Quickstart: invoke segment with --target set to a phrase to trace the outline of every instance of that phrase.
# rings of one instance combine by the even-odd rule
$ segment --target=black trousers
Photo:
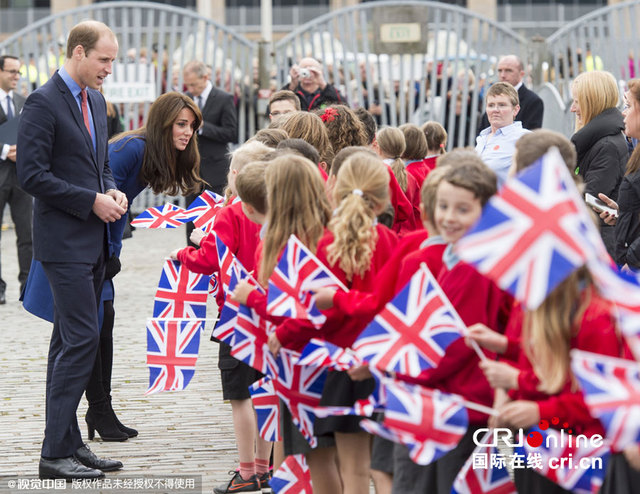
[[[46,458],[61,458],[71,456],[83,443],[77,420],[77,408],[92,371],[99,342],[98,307],[105,271],[105,259],[103,251],[95,263],[63,263],[41,262],[52,290],[54,301],[54,325],[49,349],[46,388],[46,415],[45,436],[42,448],[42,456]]]

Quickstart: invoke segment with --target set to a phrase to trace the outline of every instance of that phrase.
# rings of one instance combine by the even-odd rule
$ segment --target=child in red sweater
[[[420,213],[420,186],[416,178],[411,173],[407,173],[404,162],[401,157],[405,153],[406,145],[404,134],[400,129],[393,127],[385,127],[378,132],[373,146],[376,151],[382,158],[393,174],[402,192],[412,207],[413,219],[414,226],[409,222],[401,223],[396,220],[394,224],[394,229],[397,233],[404,234],[419,228],[421,224]],[[400,217],[394,204],[394,209],[396,209],[396,218]]]
[[[216,487],[213,492],[220,494],[235,492],[238,487],[245,485],[260,492],[261,484],[268,486],[269,476],[268,472],[271,443],[264,441],[257,432],[257,424],[248,386],[262,377],[259,372],[231,356],[231,348],[226,343],[220,343],[218,365],[220,369],[224,400],[229,400],[232,408],[233,421],[239,456],[239,469],[226,486]],[[229,185],[234,195],[239,194],[235,187],[238,182],[251,192],[241,196],[244,202],[233,202],[222,209],[216,217],[213,231],[239,260],[247,270],[252,271],[255,267],[255,252],[259,239],[259,225],[250,220],[244,211],[263,213],[266,208],[266,195],[264,189],[264,164],[247,164],[248,160],[264,155],[253,153],[255,149],[267,148],[260,143],[254,142],[239,148],[232,157]],[[210,234],[201,240],[199,249],[188,247],[172,252],[171,257],[178,260],[191,271],[206,274],[220,273],[215,236]],[[224,294],[220,288],[216,302],[220,308],[224,300]]]
[[[496,176],[474,153],[462,151],[456,165],[448,168],[438,185],[435,209],[435,223],[442,238],[449,244],[443,254],[443,265],[436,279],[467,326],[480,322],[503,333],[512,301],[511,297],[469,265],[458,260],[453,251],[453,246],[479,218],[484,205],[496,191]],[[421,467],[412,463],[404,446],[396,445],[394,453],[394,492],[450,492],[456,475],[475,446],[472,440],[473,432],[479,427],[486,425],[487,417],[477,412],[469,411],[469,430],[454,450],[428,466]],[[415,381],[428,387],[458,394],[470,401],[490,406],[493,402],[493,391],[479,369],[479,357],[459,339],[449,346],[439,366],[424,372]]]
[[[431,170],[435,169],[437,160],[446,153],[446,149],[448,134],[442,125],[436,121],[428,121],[422,125],[421,129],[425,136],[427,143],[427,154],[423,161],[429,173]]]
[[[265,174],[267,198],[267,214],[261,243],[256,253],[258,280],[265,287],[289,238],[293,233],[310,251],[315,253],[331,216],[331,209],[325,193],[324,183],[317,168],[308,160],[300,156],[286,155],[275,159],[270,162]],[[304,454],[308,463],[315,492],[322,494],[333,494],[341,491],[341,484],[336,461],[336,454],[333,438],[319,438],[317,447],[312,449],[293,424],[290,412],[281,402],[281,418],[284,449],[284,454]],[[270,319],[266,311],[266,297],[246,283],[240,282],[233,293],[234,300],[252,307],[263,317]],[[270,347],[276,352],[280,345],[276,347],[277,337],[273,332],[269,337]],[[296,320],[286,320],[284,324],[290,324]]]

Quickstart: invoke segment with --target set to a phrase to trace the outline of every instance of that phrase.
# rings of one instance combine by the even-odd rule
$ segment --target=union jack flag
[[[624,337],[636,359],[640,361],[640,281],[637,274],[620,272],[608,264],[598,261],[589,262],[589,269],[599,290],[603,297],[615,304],[615,311],[618,323]]]
[[[215,240],[221,279],[223,291],[226,295],[229,291],[229,284],[231,276],[232,265],[235,258],[234,254],[229,249],[214,231],[209,234],[215,236]]]
[[[132,226],[138,227],[155,229],[164,228],[174,228],[179,227],[189,221],[189,219],[184,209],[168,203],[162,206],[150,207],[136,217],[131,223]]]
[[[249,389],[254,408],[256,412],[259,434],[266,441],[282,441],[280,426],[279,399],[275,392],[273,382],[270,377],[266,377],[249,386]]]
[[[272,324],[262,318],[252,309],[244,305],[239,305],[237,315],[231,354],[232,356],[257,370],[263,374],[274,377],[277,372],[277,366],[275,360],[268,347],[268,336],[275,328]]]
[[[204,191],[201,195],[196,198],[188,207],[185,214],[189,217],[189,220],[193,222],[195,227],[200,229],[207,233],[211,231],[213,227],[215,218],[217,214],[223,206],[224,201],[224,197],[217,194],[211,191]]]
[[[516,177],[508,181],[496,196],[492,197],[484,208],[481,218],[454,247],[461,259],[469,263],[504,289],[509,291],[530,310],[537,308],[551,291],[573,271],[595,256],[604,259],[608,257],[600,236],[562,158],[557,149],[553,148],[535,164],[525,169]]]
[[[218,277],[218,275],[214,273],[211,276],[209,284],[209,295],[214,298],[216,298],[219,290]]]
[[[456,446],[467,431],[469,417],[460,397],[386,378],[383,383],[386,389],[386,409],[383,424],[367,420],[361,422],[361,426],[369,432],[406,445],[409,449],[410,457],[417,464],[426,465],[438,459]]]
[[[509,475],[505,462],[497,461],[491,461],[491,458],[499,458],[503,456],[496,446],[488,444],[489,438],[493,436],[493,431],[489,430],[481,440],[481,444],[476,447],[458,474],[453,485],[452,494],[517,494],[516,488]]]
[[[279,494],[313,494],[313,490],[310,472],[304,454],[289,455],[273,476],[270,483],[274,493]]]
[[[228,279],[225,291],[226,296],[225,301],[219,315],[219,319],[214,329],[212,336],[217,339],[233,346],[235,337],[235,328],[237,324],[237,320],[239,304],[231,299],[230,295],[237,285],[240,280],[246,280],[253,285],[263,294],[264,291],[233,254],[229,253],[227,249],[226,260],[228,257],[229,261],[226,271],[226,274],[222,276],[223,280]]]
[[[640,443],[640,366],[638,362],[614,358],[576,350],[571,351],[573,373],[578,380],[584,396],[584,400],[591,415],[599,419],[606,431],[606,437],[615,451],[622,451],[627,445]]]
[[[194,375],[198,354],[202,321],[176,320],[166,320],[150,319],[147,323],[147,364],[149,368],[149,386],[145,394],[151,394],[163,391],[173,391],[185,389]]]
[[[346,370],[357,365],[361,365],[359,358],[355,355],[349,349],[345,349],[326,341],[313,338],[304,348],[297,365],[322,366],[329,367],[335,370],[342,371]]]
[[[460,338],[465,326],[428,269],[422,265],[401,292],[383,309],[360,335],[353,345],[353,349],[360,359],[380,369],[416,377],[424,370],[437,367],[450,343]]]
[[[278,374],[274,382],[275,391],[290,410],[293,420],[296,425],[312,447],[316,447],[317,441],[313,434],[313,426],[316,417],[314,410],[319,404],[328,370],[323,367],[313,367],[297,365],[298,353],[282,347],[277,358]]]
[[[599,492],[602,485],[610,453],[610,445],[606,440],[598,446],[593,445],[593,441],[581,441],[577,447],[575,437],[569,446],[569,436],[566,432],[553,429],[542,430],[537,426],[530,429],[529,434],[536,433],[542,435],[542,444],[536,448],[529,445],[528,441],[524,441],[524,447],[516,447],[513,452],[524,455],[528,460],[533,455],[538,456],[537,469],[538,473],[546,477],[564,489],[577,494],[590,494]]]
[[[206,315],[206,307],[208,291],[209,277],[201,274],[191,272],[177,261],[166,259],[154,300],[153,317],[162,319],[173,318],[187,318],[204,319]]]
[[[267,310],[269,314],[300,319],[308,319],[316,328],[320,328],[326,320],[326,316],[315,306],[315,295],[310,291],[324,287],[339,288],[347,290],[337,278],[295,236],[291,235],[275,268],[268,282],[267,299]]]

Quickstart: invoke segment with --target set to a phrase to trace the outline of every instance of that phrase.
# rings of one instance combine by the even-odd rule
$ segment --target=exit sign
[[[380,25],[380,41],[384,43],[413,43],[421,41],[421,25],[418,23],[395,23],[393,24],[384,24]]]

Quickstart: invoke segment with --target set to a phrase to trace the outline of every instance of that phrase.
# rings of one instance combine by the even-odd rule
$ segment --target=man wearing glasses
[[[19,187],[16,172],[16,140],[10,137],[5,137],[7,133],[3,132],[3,128],[15,124],[9,121],[18,117],[26,99],[17,93],[16,89],[20,76],[20,63],[17,57],[3,54],[0,58],[0,223],[6,203],[9,204],[12,219],[15,225],[18,253],[20,290],[22,290],[28,276],[32,255],[31,223],[32,215],[32,197]],[[0,304],[6,304],[6,282],[2,279],[0,266]]]

